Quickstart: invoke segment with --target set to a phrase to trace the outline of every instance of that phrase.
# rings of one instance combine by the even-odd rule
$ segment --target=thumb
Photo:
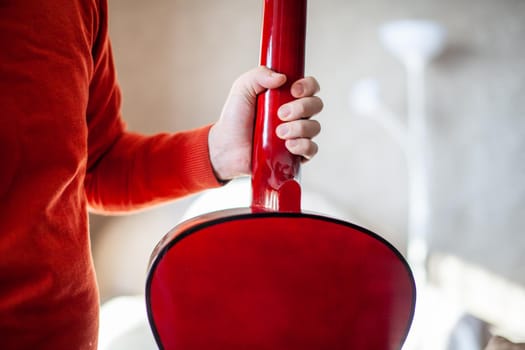
[[[235,95],[241,95],[250,98],[254,98],[259,94],[268,89],[276,88],[282,85],[286,82],[286,76],[283,74],[277,73],[264,66],[259,66],[241,75],[234,83],[230,92]]]

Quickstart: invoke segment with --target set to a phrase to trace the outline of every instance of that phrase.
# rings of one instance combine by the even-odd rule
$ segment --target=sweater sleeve
[[[88,143],[87,169],[84,185],[86,196],[91,209],[98,212],[122,212],[137,209],[182,197],[199,191],[220,185],[214,174],[209,157],[208,144],[209,125],[193,130],[171,134],[166,133],[148,136],[127,131],[120,114],[121,96],[117,81],[108,33],[106,4],[99,7],[99,12],[96,38],[93,45],[93,73],[89,90],[89,101],[87,109]]]

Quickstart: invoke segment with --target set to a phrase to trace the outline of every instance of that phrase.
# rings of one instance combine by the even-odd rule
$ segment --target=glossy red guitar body
[[[254,140],[252,185],[253,195],[251,208],[225,210],[197,217],[178,225],[164,237],[153,253],[146,288],[146,297],[149,320],[159,348],[170,350],[247,349],[275,350],[344,349],[375,350],[400,349],[409,331],[415,304],[415,285],[411,271],[400,253],[389,243],[374,233],[350,223],[320,215],[302,212],[300,208],[301,189],[296,179],[300,160],[288,153],[273,131],[279,122],[276,113],[279,106],[292,99],[288,85],[259,96]],[[289,83],[303,77],[306,18],[306,0],[265,0],[261,63],[287,75]]]

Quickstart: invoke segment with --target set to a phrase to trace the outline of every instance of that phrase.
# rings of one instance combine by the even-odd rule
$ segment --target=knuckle
[[[297,124],[296,131],[296,136],[301,137],[305,137],[305,136],[307,133],[308,129],[306,121],[302,120],[300,120],[295,124]]]
[[[312,128],[312,132],[313,136],[317,136],[321,131],[321,125],[318,121],[314,120],[309,121],[311,122]]]
[[[295,114],[300,118],[302,118],[306,116],[306,108],[304,100],[303,102],[297,104],[294,109],[295,109]]]
[[[324,108],[324,101],[318,96],[313,97],[316,98],[318,105],[319,111],[322,111]]]
[[[318,150],[318,145],[314,142],[310,141],[309,144],[307,152],[307,156],[310,158],[317,154]]]

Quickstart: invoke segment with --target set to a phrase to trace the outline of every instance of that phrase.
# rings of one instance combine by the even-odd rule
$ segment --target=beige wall
[[[388,20],[411,17],[433,19],[441,22],[449,32],[449,49],[429,68],[428,77],[431,159],[431,227],[433,249],[455,253],[525,285],[525,180],[525,59],[525,2],[517,0],[370,1],[350,0],[311,0],[309,6],[307,73],[316,76],[321,83],[325,109],[319,117],[324,128],[318,140],[321,148],[319,155],[303,169],[303,184],[306,190],[320,193],[345,213],[345,217],[378,232],[404,251],[407,213],[407,175],[404,155],[390,135],[376,123],[352,112],[349,106],[349,91],[357,80],[370,76],[379,79],[385,103],[401,116],[406,112],[403,67],[383,50],[378,41],[377,27]],[[124,94],[123,112],[130,128],[148,133],[191,128],[216,120],[231,83],[238,75],[256,65],[258,60],[261,1],[249,0],[156,0],[152,1],[110,0],[111,30],[117,67]],[[188,199],[171,206],[129,218],[107,219],[93,217],[94,250],[104,298],[117,293],[141,293],[148,256],[154,244],[180,216],[192,199]],[[148,227],[145,237],[140,225]],[[117,245],[122,253],[114,253]],[[151,228],[154,220],[159,227]]]

